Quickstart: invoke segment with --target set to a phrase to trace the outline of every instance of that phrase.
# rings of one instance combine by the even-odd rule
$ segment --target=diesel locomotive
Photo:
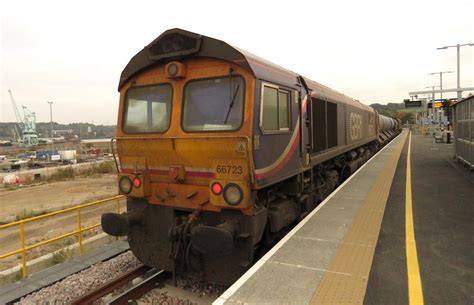
[[[103,213],[101,221],[103,230],[113,236],[126,236],[133,252],[143,264],[170,271],[192,274],[216,283],[230,284],[248,269],[261,249],[273,243],[313,209],[332,191],[376,152],[400,132],[400,121],[379,114],[372,108],[296,73],[292,72],[222,41],[179,29],[166,31],[134,56],[122,72],[119,83],[120,100],[116,136],[116,146],[119,192],[127,197],[127,213]]]

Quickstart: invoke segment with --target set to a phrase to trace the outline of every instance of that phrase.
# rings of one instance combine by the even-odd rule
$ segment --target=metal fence
[[[455,156],[461,161],[467,164],[472,169],[474,169],[474,96],[471,96],[460,101],[454,104],[454,122],[455,144]]]
[[[81,215],[82,210],[89,207],[99,205],[104,205],[114,201],[116,202],[116,211],[120,214],[120,206],[121,200],[125,197],[122,195],[116,196],[64,209],[46,214],[25,219],[2,225],[0,225],[0,232],[5,229],[18,226],[19,230],[19,235],[21,247],[19,249],[4,254],[0,254],[0,259],[4,259],[21,253],[22,265],[22,275],[24,279],[27,275],[27,270],[26,261],[27,263],[26,253],[31,250],[44,245],[52,243],[71,236],[77,236],[78,240],[80,256],[83,254],[83,232],[93,229],[100,226],[100,223],[95,224],[85,227],[82,226]],[[25,243],[25,224],[36,221],[49,218],[56,215],[72,212],[77,212],[76,225],[76,230],[51,238],[47,240],[38,242],[27,246]]]

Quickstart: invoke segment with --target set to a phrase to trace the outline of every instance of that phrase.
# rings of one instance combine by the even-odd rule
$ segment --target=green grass
[[[114,163],[112,162],[102,162],[100,163],[94,163],[89,166],[77,169],[76,174],[80,176],[90,176],[96,174],[105,174],[116,173],[116,168]]]
[[[49,183],[53,182],[62,181],[73,180],[78,177],[89,177],[94,176],[99,177],[104,174],[113,174],[117,172],[114,162],[110,161],[106,161],[99,163],[93,163],[87,166],[75,168],[71,166],[63,168],[58,168],[47,176],[43,176],[38,180],[34,180],[28,176],[22,178],[22,183],[17,185],[3,184],[3,187],[8,191],[13,191],[19,188],[27,186],[35,186],[41,184],[45,182]]]
[[[62,263],[67,260],[69,256],[66,250],[61,250],[54,253],[53,252],[52,263],[54,265]]]
[[[114,163],[109,161],[105,161],[107,162],[95,163],[91,164],[87,166],[75,168],[71,167],[57,169],[57,171],[51,174],[47,179],[49,182],[54,181],[71,180],[77,177],[87,177],[95,175],[109,174],[116,173],[116,168]]]
[[[17,221],[30,218],[33,217],[43,215],[51,212],[50,210],[44,209],[36,211],[24,209],[16,213],[16,221]]]
[[[66,167],[68,168],[59,168],[47,177],[46,180],[50,182],[54,181],[71,180],[76,176],[74,168],[70,167]]]

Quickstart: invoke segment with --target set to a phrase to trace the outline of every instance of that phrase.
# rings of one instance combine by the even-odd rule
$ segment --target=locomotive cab
[[[172,51],[181,48],[192,48],[194,40],[198,50],[207,49],[209,43],[187,32],[171,30],[161,36],[145,49],[146,57],[154,63],[143,68],[137,67],[136,56],[123,72],[128,73],[130,66],[138,71],[121,78],[119,111],[116,138],[117,152],[120,164],[118,179],[119,192],[127,197],[127,212],[122,214],[108,213],[102,215],[102,227],[106,233],[117,236],[127,235],[134,254],[144,263],[161,269],[174,270],[177,265],[192,264],[193,257],[212,257],[213,263],[206,267],[207,278],[215,278],[219,282],[229,282],[244,270],[241,264],[248,266],[253,258],[246,249],[253,246],[262,236],[266,217],[265,211],[254,211],[252,187],[253,182],[251,146],[252,120],[255,78],[249,70],[226,58],[199,56],[188,50]],[[219,278],[219,271],[228,261],[225,256],[239,252],[236,271],[227,278]],[[181,259],[183,248],[188,257]],[[151,245],[158,253],[149,252]]]
[[[121,101],[117,135],[117,150],[120,160],[119,190],[122,194],[135,198],[142,198],[153,204],[218,212],[224,208],[241,210],[248,215],[252,213],[249,188],[251,183],[249,155],[251,124],[251,112],[244,110],[252,108],[252,93],[253,79],[249,73],[235,65],[220,60],[191,58],[156,66],[134,77],[121,90]],[[218,184],[222,190],[216,191]]]

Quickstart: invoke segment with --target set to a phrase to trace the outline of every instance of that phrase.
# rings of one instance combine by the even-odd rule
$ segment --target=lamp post
[[[51,101],[47,101],[47,102],[50,106],[50,116],[51,134],[51,154],[50,161],[52,161],[52,157],[54,152],[54,147],[53,130],[52,112],[52,108],[53,102]]]
[[[441,86],[428,86],[424,88],[428,88],[432,89],[432,102],[433,100],[434,102],[435,98],[434,88],[439,87]]]
[[[436,49],[438,50],[449,49],[447,48],[456,47],[457,49],[457,92],[457,96],[458,100],[462,98],[462,93],[460,85],[460,48],[464,46],[474,46],[474,43],[468,43],[466,44],[460,44],[448,46],[446,46],[438,48]]]
[[[432,115],[434,115],[435,111],[433,110],[435,109],[434,107],[435,95],[434,90],[436,87],[440,87],[441,86],[436,86],[432,85],[434,86],[428,86],[424,88],[428,88],[432,89],[432,107],[430,112],[430,108],[427,108],[427,115],[429,123],[430,126],[433,118]]]
[[[439,74],[440,76],[440,86],[439,84],[440,90],[440,99],[442,99],[442,75],[446,73],[454,73],[454,71],[442,71],[438,72],[434,72],[427,74],[430,75],[434,75]]]

